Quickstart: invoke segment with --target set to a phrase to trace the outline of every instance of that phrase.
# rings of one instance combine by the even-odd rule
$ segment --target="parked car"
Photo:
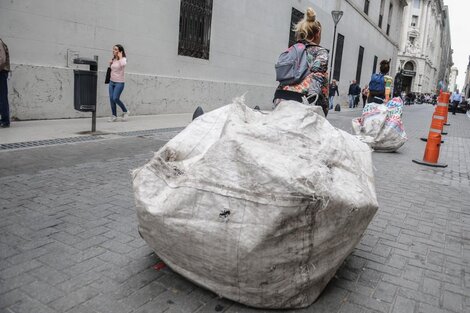
[[[468,111],[466,110],[470,110],[470,98],[466,98],[468,99],[463,99],[457,106],[456,112],[465,113]],[[453,105],[451,101],[449,104],[449,112],[451,112],[453,108]]]

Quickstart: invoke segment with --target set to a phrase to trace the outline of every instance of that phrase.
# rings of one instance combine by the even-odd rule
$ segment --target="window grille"
[[[341,34],[338,33],[337,41],[336,46],[334,63],[333,78],[334,79],[338,81],[340,81],[340,75],[342,58],[344,43],[344,41],[345,37]]]
[[[211,25],[212,11],[212,4],[213,0],[181,0],[179,30],[179,37],[178,54],[181,55],[204,59],[209,59]]]
[[[359,51],[357,67],[356,74],[356,80],[357,84],[360,84],[362,68],[363,59],[364,51],[364,47],[360,46]]]
[[[365,0],[364,7],[364,13],[368,15],[369,11],[370,0],[369,2],[369,0]]]
[[[388,19],[386,33],[388,35],[390,35],[390,31],[391,27],[393,12],[393,4],[390,3],[389,8]]]
[[[381,0],[380,8],[379,19],[378,24],[379,28],[382,28],[382,25],[384,13],[385,4],[385,0]]]
[[[304,15],[302,12],[294,8],[292,8],[291,17],[290,28],[289,41],[288,45],[289,47],[296,43],[295,34],[295,33],[293,30],[294,25],[296,25],[299,21],[303,19]]]

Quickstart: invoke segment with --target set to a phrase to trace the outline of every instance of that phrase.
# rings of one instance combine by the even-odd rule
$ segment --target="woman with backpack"
[[[369,85],[369,90],[368,103],[375,102],[388,102],[390,97],[391,87],[393,81],[392,77],[387,75],[390,69],[390,60],[382,60],[380,63],[380,72],[372,75]]]
[[[296,82],[292,84],[283,84],[282,82],[276,90],[274,97],[274,108],[283,100],[292,100],[303,103],[305,98],[309,103],[321,106],[326,117],[328,113],[328,50],[320,46],[322,28],[321,24],[316,18],[316,13],[312,8],[308,8],[302,20],[295,25],[293,29],[295,32],[297,42],[305,45],[308,68],[308,73],[300,82]]]

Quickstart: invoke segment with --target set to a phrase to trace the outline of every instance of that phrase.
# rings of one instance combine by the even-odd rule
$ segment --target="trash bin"
[[[96,112],[97,96],[97,60],[93,59],[81,58],[77,58],[73,60],[74,64],[86,64],[90,66],[90,70],[84,70],[74,69],[74,108],[79,111],[86,112]]]

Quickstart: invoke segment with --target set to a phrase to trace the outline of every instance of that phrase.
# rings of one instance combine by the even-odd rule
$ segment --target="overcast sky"
[[[452,49],[454,50],[453,57],[454,66],[458,68],[459,73],[457,79],[457,84],[459,89],[462,89],[467,66],[469,61],[470,49],[469,31],[470,27],[470,0],[444,0],[444,4],[448,5],[450,18],[451,40]]]

